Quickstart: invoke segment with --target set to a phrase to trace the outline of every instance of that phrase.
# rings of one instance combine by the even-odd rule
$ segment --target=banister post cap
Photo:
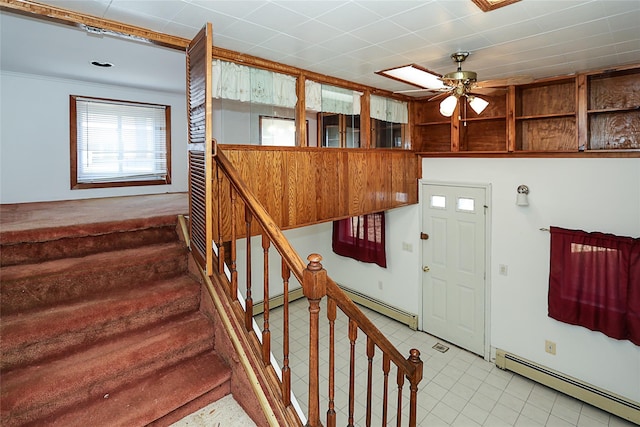
[[[326,286],[327,274],[320,262],[322,259],[321,255],[313,253],[308,256],[307,259],[309,263],[303,272],[303,292],[306,297],[311,300],[318,300],[322,298],[326,295]]]
[[[322,269],[322,264],[320,263],[322,260],[322,256],[318,254],[314,253],[312,253],[306,258],[309,262],[308,266],[307,264],[307,269],[313,271],[318,271]]]

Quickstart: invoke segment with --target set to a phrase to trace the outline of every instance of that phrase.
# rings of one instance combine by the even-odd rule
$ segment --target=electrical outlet
[[[500,264],[499,267],[499,274],[502,275],[507,276],[508,274],[508,266],[503,264]]]
[[[555,355],[556,355],[556,343],[548,340],[546,340],[545,343],[545,351],[550,354]]]

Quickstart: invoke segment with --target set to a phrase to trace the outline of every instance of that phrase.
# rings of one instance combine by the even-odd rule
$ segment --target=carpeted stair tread
[[[97,426],[124,427],[144,426],[158,419],[167,417],[168,412],[179,411],[193,401],[200,401],[199,407],[190,409],[189,412],[194,412],[207,404],[217,400],[230,393],[230,385],[231,371],[215,353],[207,352],[147,376],[120,389],[111,391],[107,394],[94,393],[86,402],[72,410],[47,419],[46,424],[51,427]],[[202,403],[202,397],[208,398]]]
[[[43,242],[66,238],[105,235],[103,234],[125,231],[130,231],[176,224],[176,214],[169,215],[161,215],[144,218],[133,218],[124,220],[93,222],[68,225],[10,230],[4,230],[0,232],[0,244],[5,245],[9,245],[32,242]]]
[[[174,217],[173,221],[163,221],[158,224],[151,224],[146,227],[127,228],[122,226],[121,223],[115,223],[111,229],[106,229],[100,224],[85,225],[81,232],[72,233],[77,230],[71,229],[68,235],[57,236],[53,239],[37,236],[41,240],[37,241],[19,241],[15,243],[0,243],[0,266],[7,266],[40,262],[69,257],[78,257],[105,251],[129,249],[146,245],[164,243],[176,240],[176,226]],[[24,236],[35,238],[35,236]]]
[[[124,287],[133,287],[140,283],[174,277],[186,270],[186,249],[180,241],[118,251],[103,252],[82,257],[61,259],[37,264],[8,266],[2,268],[2,282],[0,308],[4,314],[29,310],[63,301],[77,300],[91,293],[108,291]]]
[[[214,323],[201,310],[201,284],[188,274],[188,250],[179,232],[181,224],[174,211],[183,206],[181,201],[157,208],[138,198],[115,201],[120,210],[114,210],[114,200],[105,200],[84,210],[80,222],[73,207],[66,207],[67,216],[50,218],[49,204],[35,206],[34,221],[26,217],[19,206],[1,208],[14,216],[0,232],[0,310],[2,317],[0,324],[0,425],[4,427],[21,426],[165,426],[231,392],[231,370],[215,353]],[[141,218],[130,210],[131,204],[145,208]],[[113,212],[118,212],[121,220],[111,221]]]
[[[9,371],[3,375],[0,396],[1,426],[19,425],[32,422],[49,416],[68,407],[81,404],[86,400],[107,394],[127,383],[131,383],[201,353],[213,350],[213,326],[205,316],[198,312],[189,315],[178,321],[170,322],[163,326],[139,331],[91,347],[87,349],[44,364],[36,364],[20,369]]]
[[[57,357],[61,352],[88,345],[102,339],[144,327],[174,316],[198,310],[199,304],[199,284],[185,275],[180,277],[152,283],[132,289],[124,289],[97,297],[92,296],[72,304],[55,306],[35,311],[4,316],[0,325],[1,369],[5,371],[47,358]]]

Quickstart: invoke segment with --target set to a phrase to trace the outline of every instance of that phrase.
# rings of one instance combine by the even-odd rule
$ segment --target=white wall
[[[1,119],[0,142],[0,203],[16,203],[149,194],[187,191],[187,140],[186,99],[184,94],[141,90],[125,87],[103,85],[31,75],[6,72],[0,73],[0,115]],[[168,185],[74,190],[70,188],[69,94],[171,105],[172,172],[172,183]],[[175,77],[184,80],[184,75]]]
[[[285,235],[306,265],[308,254],[317,253],[323,257],[322,263],[331,278],[339,284],[366,294],[409,312],[419,314],[421,309],[419,298],[415,297],[420,290],[421,265],[419,250],[420,241],[413,226],[419,224],[419,206],[415,205],[407,207],[394,209],[385,213],[387,269],[382,268],[374,264],[364,263],[334,254],[332,250],[332,222],[283,231]],[[259,236],[252,238],[252,296],[255,301],[262,301],[263,263],[261,240]],[[281,294],[280,258],[271,247],[269,272],[270,288],[270,296]],[[244,295],[246,289],[246,259],[244,255],[245,240],[238,240],[237,265],[239,287]],[[413,252],[402,251],[402,242],[410,243],[413,247]],[[291,276],[290,290],[301,285]]]
[[[491,184],[491,244],[489,282],[491,297],[491,347],[503,349],[631,399],[640,402],[640,348],[627,341],[619,341],[581,327],[561,323],[547,317],[547,301],[549,262],[549,233],[538,229],[553,225],[562,227],[605,232],[635,237],[640,236],[640,159],[438,159],[423,159],[423,180],[428,181]],[[323,264],[331,277],[339,283],[420,316],[421,302],[420,206],[409,206],[387,212],[387,269],[335,255],[331,249],[331,223],[289,231],[285,233],[304,260],[309,253],[318,252],[323,256]],[[516,189],[519,184],[528,184],[530,207],[515,206]],[[554,357],[543,350],[546,339],[557,342],[557,353]],[[508,277],[497,274],[499,264],[508,265]],[[403,241],[412,245],[413,252],[402,251]],[[260,252],[259,243],[253,254]]]
[[[549,233],[538,228],[553,226],[611,233],[634,237],[640,237],[640,159],[423,159],[423,176],[425,180],[460,182],[488,183],[492,184],[491,265],[491,346],[506,350],[636,401],[640,401],[640,348],[627,341],[619,341],[581,327],[561,323],[546,316],[549,266]],[[516,187],[525,183],[530,189],[528,208],[515,206]],[[557,355],[553,356],[543,351],[546,338],[557,343]],[[498,275],[499,264],[508,265],[508,276]]]

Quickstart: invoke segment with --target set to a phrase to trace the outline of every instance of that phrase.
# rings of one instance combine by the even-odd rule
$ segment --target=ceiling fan
[[[481,94],[488,95],[501,90],[506,90],[506,86],[528,83],[534,80],[528,76],[515,76],[506,78],[482,81],[477,81],[477,73],[473,71],[462,70],[462,64],[469,55],[469,52],[457,52],[451,54],[451,58],[457,65],[457,70],[446,74],[443,76],[414,64],[378,72],[379,74],[417,86],[422,88],[395,92],[396,93],[442,92],[428,99],[430,101],[445,98],[440,105],[440,111],[444,116],[451,117],[460,98],[465,98],[478,115],[486,108],[489,102],[476,95]]]

